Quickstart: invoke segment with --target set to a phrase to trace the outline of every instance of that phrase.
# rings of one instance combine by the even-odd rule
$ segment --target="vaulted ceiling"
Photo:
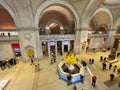
[[[0,6],[0,29],[7,29],[5,30],[10,29],[15,29],[15,27],[16,27],[13,19],[9,13],[4,7]]]
[[[74,14],[67,8],[58,4],[55,5],[52,5],[46,8],[42,13],[43,13],[41,19],[40,17],[40,22],[45,23],[46,23],[51,19],[56,19],[60,21],[64,25],[71,25],[71,27],[74,22]],[[30,15],[29,14],[28,11],[31,11],[31,16],[35,14],[36,10],[39,6],[40,5],[43,3],[44,3],[45,0],[2,0],[4,1],[11,7],[18,17],[19,16],[24,16],[24,14]],[[12,29],[16,28],[15,22],[14,21],[12,17],[8,11],[1,5],[0,8],[0,29]],[[101,7],[104,6],[104,7],[108,7],[108,8],[112,13],[114,21],[120,16],[120,11],[119,13],[120,7],[120,0],[105,0],[102,4],[101,2]],[[108,24],[109,20],[110,22],[109,15],[105,14],[107,13],[103,11],[101,11],[99,12],[92,17],[97,21],[95,22],[99,25],[103,23]],[[74,5],[73,6],[79,13],[80,11],[78,10],[81,10],[82,6],[79,6],[79,4],[85,2],[89,2],[89,3],[93,1],[94,2],[95,0],[65,0],[66,1]],[[23,20],[24,22],[25,17],[20,19],[21,21]],[[29,10],[25,9],[29,6]],[[84,10],[80,12],[83,12],[82,13],[86,10]],[[30,3],[26,2],[29,1]],[[21,12],[22,12],[24,13],[18,13]],[[23,11],[27,12],[25,13]],[[104,18],[101,17],[103,16]],[[29,20],[28,23],[30,22]],[[82,15],[81,13],[80,15]],[[31,18],[30,16],[29,18]],[[74,6],[75,5],[77,6]],[[26,21],[27,23],[27,20]]]

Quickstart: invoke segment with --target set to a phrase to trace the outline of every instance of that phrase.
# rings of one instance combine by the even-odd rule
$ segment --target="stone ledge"
[[[3,79],[5,80],[0,80],[0,90],[3,90],[5,86],[6,86],[10,79]]]

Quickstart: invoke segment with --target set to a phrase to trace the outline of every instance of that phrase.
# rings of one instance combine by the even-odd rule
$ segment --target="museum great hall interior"
[[[120,69],[120,56],[117,54],[120,54],[120,0],[0,0],[0,68],[1,66],[0,73],[0,90],[60,90],[73,90],[73,86],[76,84],[77,90],[120,90],[120,77],[118,69]],[[81,64],[80,71],[83,67],[84,79],[84,83],[78,82],[72,83],[71,85],[67,85],[67,80],[60,79],[64,77],[58,71],[58,67],[65,58],[68,53],[72,53],[76,58],[78,63],[81,63],[81,60],[84,60],[87,64],[86,70]],[[99,61],[101,56],[106,57],[106,70],[102,69],[103,62]],[[96,87],[91,86],[91,79],[93,75],[97,76]],[[113,69],[109,70],[109,64],[112,63],[112,66],[117,66],[116,72],[113,72]],[[40,71],[35,72],[35,67],[36,63],[40,65]],[[114,74],[115,76],[113,81],[110,81],[110,74]],[[9,60],[14,61],[13,58],[15,58],[16,63],[9,65]],[[90,58],[94,59],[94,64],[89,64],[89,60]],[[56,61],[51,63],[51,60],[54,58]],[[33,59],[33,64],[31,64],[31,59]],[[69,75],[65,72],[64,74]],[[4,62],[6,63],[4,67]]]

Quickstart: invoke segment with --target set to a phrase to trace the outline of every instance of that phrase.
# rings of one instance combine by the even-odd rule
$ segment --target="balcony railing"
[[[43,41],[49,41],[47,40],[53,41],[66,40],[75,40],[75,34],[66,34],[62,35],[40,35],[40,40]]]
[[[116,39],[117,37],[120,38],[120,33],[116,33],[114,36]]]
[[[18,36],[0,36],[0,41],[18,41]]]
[[[110,35],[106,34],[89,34],[88,36],[89,38],[102,37],[108,37]]]
[[[40,40],[43,41],[58,41],[61,40],[59,41],[66,40],[75,40],[75,34],[65,34],[61,35],[40,35]],[[0,41],[16,41],[17,40],[18,41],[19,40],[18,36],[9,36],[11,37],[7,36],[3,37],[4,36],[0,36]],[[102,37],[107,37],[110,35],[106,34],[89,34],[88,36],[89,38]],[[120,37],[120,34],[115,34],[115,37]]]

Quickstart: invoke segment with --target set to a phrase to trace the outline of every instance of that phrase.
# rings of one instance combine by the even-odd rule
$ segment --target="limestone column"
[[[51,43],[47,42],[48,46],[48,56],[51,56],[50,49],[50,44]]]
[[[108,30],[109,32],[109,34],[107,46],[108,47],[112,49],[114,44],[115,39],[114,35],[116,31],[114,30]]]
[[[68,41],[68,52],[70,52],[70,41]]]
[[[62,54],[64,54],[64,41],[62,41]]]
[[[42,41],[40,41],[40,39],[39,30],[34,30],[35,34],[34,32],[34,39],[36,44],[35,47],[35,52],[36,56],[38,59],[42,59],[43,57],[42,45]]]
[[[34,53],[34,58],[42,59],[43,55],[42,51],[42,47],[41,42],[39,36],[39,32],[38,34],[39,31],[33,28],[29,29],[28,28],[25,28],[18,30],[18,32],[20,45],[22,56],[24,59],[29,59],[29,56],[27,54],[27,49],[30,49],[28,48],[29,46],[31,50],[32,49]]]
[[[80,38],[81,40],[80,36],[81,34],[80,30],[76,30],[75,35],[74,48],[74,54],[79,54],[80,52]]]
[[[86,51],[87,41],[88,35],[88,31],[83,29],[84,30],[76,30],[76,36],[74,44],[74,53],[77,54],[82,53],[80,52],[85,52]]]
[[[119,44],[117,50],[119,53],[120,51],[120,42],[119,40]]]
[[[55,55],[57,55],[57,41],[55,41]]]

